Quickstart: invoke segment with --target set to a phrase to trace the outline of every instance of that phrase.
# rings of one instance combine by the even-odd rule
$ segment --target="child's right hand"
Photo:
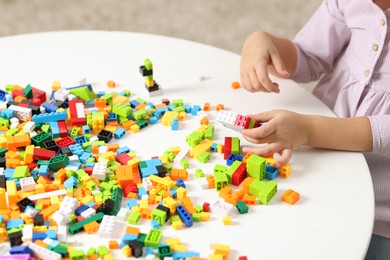
[[[289,75],[276,47],[272,40],[272,36],[265,32],[255,32],[248,37],[244,43],[242,50],[241,57],[240,71],[241,81],[245,89],[251,92],[271,92],[278,93],[280,92],[278,84],[271,81],[269,77],[269,72],[273,72],[282,77],[288,77]]]

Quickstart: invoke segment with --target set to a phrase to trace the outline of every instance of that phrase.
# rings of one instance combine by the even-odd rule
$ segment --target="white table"
[[[239,55],[209,46],[183,40],[145,34],[101,31],[75,31],[32,34],[0,38],[0,86],[11,83],[23,86],[29,83],[38,88],[50,90],[53,80],[59,80],[64,87],[74,86],[78,80],[84,78],[98,90],[113,91],[105,87],[107,80],[115,80],[119,86],[112,90],[119,91],[130,88],[133,98],[140,97],[160,104],[162,98],[181,99],[187,104],[203,106],[206,101],[214,107],[218,104],[224,104],[226,110],[246,114],[279,108],[292,110],[297,112],[333,116],[332,112],[311,94],[291,81],[276,79],[281,87],[281,94],[249,93],[243,89],[233,90],[230,86],[233,81],[239,80]],[[250,206],[248,214],[233,214],[233,226],[224,226],[220,215],[212,213],[210,222],[194,223],[193,227],[175,231],[167,223],[163,228],[163,239],[177,237],[187,246],[189,251],[197,251],[205,258],[211,254],[210,244],[219,243],[231,246],[230,260],[245,255],[250,259],[346,259],[360,259],[365,255],[371,235],[374,215],[374,200],[372,184],[368,168],[361,153],[320,150],[304,147],[295,152],[291,161],[292,173],[288,179],[277,178],[278,192],[269,205]],[[173,131],[161,124],[150,126],[136,134],[127,134],[124,142],[143,159],[148,159],[152,156],[160,155],[171,146],[187,147],[184,138],[198,127],[199,119],[190,116],[179,125],[179,131]],[[215,190],[202,190],[195,184],[193,172],[199,166],[208,174],[212,174],[213,165],[225,163],[221,155],[213,154],[209,163],[203,165],[190,158],[190,177],[187,183],[188,193],[195,203],[211,202],[219,197]],[[138,70],[146,57],[154,63],[154,79],[163,87],[164,95],[149,99],[143,84],[143,79]],[[214,140],[222,144],[225,136],[240,136],[238,132],[223,127],[215,120],[217,112],[209,112],[210,121],[216,128]],[[83,234],[76,237],[84,249],[101,244],[108,245],[108,241]],[[300,201],[293,206],[281,201],[281,194],[290,188],[302,194]],[[141,221],[141,230],[146,233],[150,228],[149,221]],[[119,259],[122,254],[118,250],[114,254]],[[241,144],[247,143],[241,138]],[[201,81],[202,76],[208,79]]]

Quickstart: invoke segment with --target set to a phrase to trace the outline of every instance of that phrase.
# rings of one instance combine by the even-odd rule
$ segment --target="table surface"
[[[155,103],[161,103],[162,98],[183,99],[185,104],[202,106],[208,101],[214,109],[217,104],[224,104],[226,110],[243,114],[247,114],[276,109],[286,109],[302,113],[333,116],[332,112],[310,93],[290,80],[275,79],[281,86],[281,94],[249,93],[242,88],[235,90],[231,88],[231,82],[239,80],[239,55],[213,47],[184,40],[138,33],[99,31],[69,31],[31,34],[0,38],[0,86],[10,83],[24,86],[28,84],[50,92],[52,81],[59,80],[64,87],[74,86],[84,77],[96,90],[115,91],[131,90],[131,99],[140,97]],[[276,178],[278,192],[268,205],[250,205],[248,214],[233,213],[233,226],[223,226],[222,215],[213,212],[209,222],[194,223],[193,227],[176,231],[167,223],[163,228],[163,241],[168,238],[180,238],[181,242],[188,246],[188,251],[198,251],[203,258],[212,254],[211,244],[225,244],[231,247],[230,259],[245,255],[250,259],[354,259],[360,259],[365,255],[371,235],[374,215],[374,195],[369,171],[362,153],[322,150],[303,147],[295,151],[291,163],[291,175],[288,179]],[[189,115],[187,119],[179,124],[179,130],[175,131],[160,124],[152,125],[137,133],[128,133],[121,144],[127,144],[143,161],[159,154],[176,145],[186,149],[185,137],[199,126],[199,118]],[[223,156],[214,153],[207,164],[198,163],[195,159],[190,159],[189,178],[187,182],[187,193],[196,205],[215,201],[219,194],[213,189],[203,190],[197,186],[193,174],[196,168],[201,168],[207,174],[211,174],[215,164],[224,164]],[[163,95],[151,98],[147,95],[139,68],[146,57],[153,61],[155,81],[163,88]],[[238,132],[225,128],[215,120],[217,113],[215,109],[207,113],[211,124],[217,126],[213,140],[222,144],[225,136],[240,136]],[[102,239],[95,235],[80,234],[75,236],[79,246],[86,249],[101,244],[108,245],[108,239]],[[292,189],[300,193],[301,199],[295,206],[281,201],[282,192]],[[149,221],[142,220],[139,225],[142,232],[148,233],[150,226]],[[105,88],[107,80],[114,80],[119,85],[114,89]],[[121,255],[120,251],[112,253],[119,259]],[[241,145],[248,143],[241,136]]]

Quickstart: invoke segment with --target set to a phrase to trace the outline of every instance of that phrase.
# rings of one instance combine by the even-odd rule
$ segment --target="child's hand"
[[[276,47],[272,40],[271,35],[265,32],[255,32],[247,38],[242,48],[240,69],[241,81],[245,89],[251,92],[258,92],[258,91],[279,93],[280,92],[278,84],[271,81],[269,77],[269,70],[282,77],[288,77],[289,75]]]
[[[296,113],[284,110],[274,110],[268,112],[260,113],[255,115],[251,115],[250,117],[264,123],[262,126],[251,129],[244,129],[242,132],[244,138],[250,142],[258,144],[269,143],[264,147],[243,147],[243,152],[246,153],[250,152],[262,156],[264,156],[278,152],[282,156],[276,161],[275,166],[279,167],[287,163],[291,158],[293,150],[303,144],[307,143],[309,138],[308,121],[307,117],[301,114]]]

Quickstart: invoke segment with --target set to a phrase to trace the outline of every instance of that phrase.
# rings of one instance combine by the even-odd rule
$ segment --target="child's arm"
[[[254,92],[259,91],[279,93],[279,88],[277,84],[272,82],[269,77],[269,72],[276,76],[287,77],[295,72],[297,55],[295,46],[293,42],[287,39],[277,37],[265,32],[255,32],[248,37],[245,42],[242,49],[240,69],[241,81],[244,87],[249,91]]]
[[[293,150],[303,144],[319,148],[352,151],[372,151],[373,147],[372,135],[370,122],[367,117],[345,118],[337,118],[312,115],[304,115],[284,110],[275,110],[273,111],[253,115],[252,118],[266,123],[260,127],[251,129],[246,129],[242,131],[243,136],[250,142],[259,144],[268,143],[263,147],[244,147],[242,152],[250,152],[262,155],[266,155],[281,151],[281,157],[276,163],[277,167],[287,163],[291,157]]]

